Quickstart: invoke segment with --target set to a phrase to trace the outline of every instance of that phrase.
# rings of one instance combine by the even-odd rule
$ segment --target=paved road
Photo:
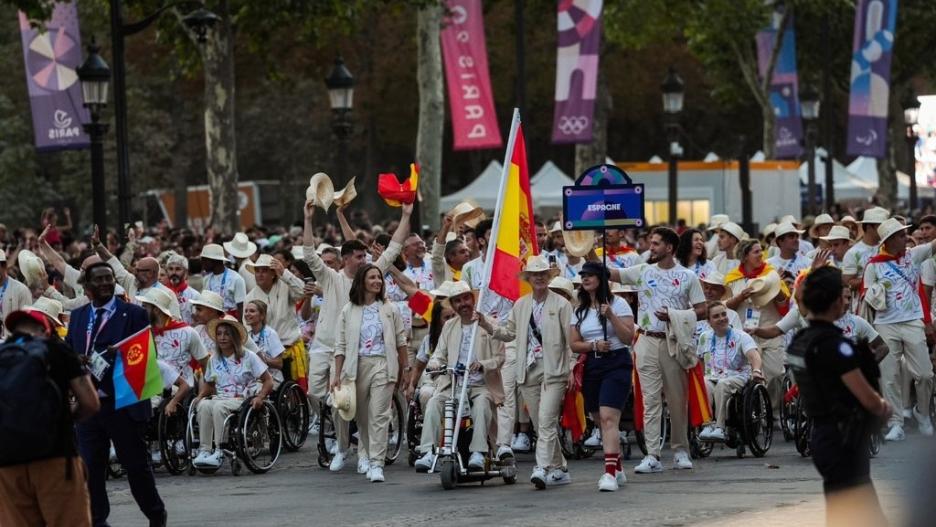
[[[387,467],[385,484],[372,484],[354,472],[351,462],[343,473],[333,474],[315,465],[313,445],[307,444],[299,453],[285,454],[269,474],[232,476],[227,464],[214,476],[172,476],[157,470],[157,483],[169,510],[170,525],[222,525],[226,527],[272,525],[360,526],[367,525],[447,526],[488,524],[548,526],[566,522],[577,527],[592,525],[633,525],[650,526],[715,525],[802,526],[823,524],[822,485],[809,459],[800,458],[790,443],[786,443],[779,439],[766,457],[737,459],[733,450],[716,450],[711,458],[697,461],[694,471],[667,470],[662,474],[636,475],[631,471],[636,459],[627,462],[629,483],[617,493],[598,493],[596,485],[604,465],[600,456],[570,462],[573,485],[536,492],[528,482],[533,457],[520,454],[520,480],[510,487],[498,480],[462,486],[453,491],[443,491],[438,476],[418,474],[404,463]],[[914,434],[902,445],[886,445],[873,464],[873,475],[889,518],[898,520],[909,485],[907,475],[920,455],[913,453],[929,442]],[[111,524],[115,526],[145,525],[132,498],[125,478],[109,482],[112,507]],[[671,453],[664,452],[664,461],[671,465]]]

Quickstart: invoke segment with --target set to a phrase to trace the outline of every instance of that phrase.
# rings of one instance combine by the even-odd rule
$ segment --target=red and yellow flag
[[[383,173],[378,175],[378,193],[390,207],[401,207],[403,203],[409,204],[413,203],[416,199],[418,189],[419,173],[419,166],[412,162],[410,166],[411,171],[408,179],[401,183],[398,180],[396,175],[392,173]]]
[[[427,322],[431,322],[434,299],[428,294],[418,289],[408,300],[408,306],[414,313],[422,318]]]
[[[509,145],[513,144],[509,157],[509,166],[505,167],[506,182],[502,183],[503,193],[495,215],[494,229],[490,238],[495,244],[491,267],[489,286],[490,290],[511,301],[516,301],[521,295],[521,283],[518,276],[527,258],[539,253],[533,216],[533,207],[524,137],[519,119],[516,115],[512,132],[515,136],[514,141],[508,141]]]

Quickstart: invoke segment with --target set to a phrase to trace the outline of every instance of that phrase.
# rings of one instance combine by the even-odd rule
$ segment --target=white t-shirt
[[[864,277],[864,285],[866,289],[875,284],[882,284],[886,294],[886,305],[885,309],[877,311],[874,324],[889,324],[906,322],[923,319],[922,303],[919,295],[918,284],[920,280],[920,267],[923,262],[932,255],[932,245],[924,244],[905,252],[898,260],[874,263],[869,262],[865,268]]]
[[[218,353],[211,356],[205,376],[206,382],[214,383],[217,399],[233,399],[245,397],[251,384],[258,380],[268,368],[255,352],[244,350],[242,360],[236,360],[233,355],[227,359]]]
[[[256,346],[258,350],[257,354],[265,355],[268,359],[272,359],[281,355],[286,350],[276,331],[271,326],[265,325],[257,334],[249,330],[249,338]],[[275,382],[279,383],[283,382],[284,378],[281,370],[276,368],[268,367],[271,375]]]
[[[812,243],[806,240],[801,238],[799,241],[799,248],[797,252],[797,256],[803,257],[815,248]]]
[[[845,254],[842,271],[844,275],[854,275],[861,276],[868,261],[877,251],[878,246],[872,246],[867,244],[862,240],[854,244]]]
[[[180,376],[179,372],[170,364],[160,359],[157,359],[157,364],[162,378],[163,390],[170,390]]]
[[[787,272],[795,278],[799,273],[800,271],[809,267],[811,260],[807,258],[807,256],[796,253],[792,259],[783,259],[779,254],[773,257],[768,258],[767,262],[774,267],[782,279],[784,271]]]
[[[707,259],[704,264],[697,260],[690,268],[700,281],[708,276],[713,272],[716,271],[715,265],[711,259]]]
[[[527,342],[528,346],[526,358],[527,366],[531,365],[537,360],[542,359],[543,353],[543,349],[542,344],[535,334],[532,325],[528,325],[528,337]],[[533,303],[532,317],[536,324],[540,335],[542,335],[543,329],[541,324],[542,316],[545,304],[545,299],[542,303],[534,300]],[[528,324],[530,321],[524,321]]]
[[[170,365],[183,376],[190,387],[194,387],[194,373],[190,361],[194,359],[199,362],[210,355],[195,329],[189,326],[184,326],[165,331],[161,334],[154,337],[158,358],[164,361]]]
[[[727,313],[730,327],[734,330],[743,331],[743,324],[737,312],[728,308]],[[699,338],[704,332],[713,330],[707,319],[697,321],[697,328],[694,337],[697,346]]]
[[[359,356],[385,356],[386,354],[382,322],[380,318],[380,305],[377,301],[367,306],[364,306],[363,311],[358,352]]]
[[[740,376],[747,380],[751,375],[751,366],[744,354],[752,350],[757,350],[757,346],[752,337],[745,332],[729,328],[727,334],[723,337],[717,336],[713,330],[707,331],[700,336],[697,351],[700,356],[704,357],[706,378],[717,379]]]
[[[645,264],[617,271],[622,283],[634,285],[638,288],[638,316],[635,322],[643,331],[666,332],[666,322],[659,320],[656,316],[656,311],[666,308],[677,310],[691,309],[695,305],[706,301],[699,280],[694,272],[677,263],[669,269],[661,269],[658,264]]]
[[[498,321],[506,320],[514,303],[488,289],[483,292],[481,300],[482,303],[477,307],[477,311],[485,315]],[[480,290],[484,288],[484,263],[480,257],[466,263],[462,269],[461,280],[469,284],[473,290]]]
[[[212,291],[221,296],[224,302],[223,307],[226,312],[237,309],[237,304],[244,302],[247,294],[244,280],[238,273],[226,268],[224,272],[219,275],[209,273],[205,275],[204,290]]]
[[[466,326],[462,325],[462,336],[459,348],[458,362],[464,365],[466,369],[470,369],[469,357],[471,342],[471,325]],[[468,380],[469,386],[479,386],[484,385],[483,372],[473,372],[468,374]],[[477,361],[477,357],[472,355],[471,362]]]
[[[191,287],[188,287],[177,295],[177,299],[179,303],[180,313],[182,321],[189,325],[193,325],[192,311],[193,313],[193,305],[189,302],[200,294],[198,291]]]
[[[843,331],[843,336],[856,341],[865,340],[870,342],[876,339],[879,335],[870,323],[860,317],[851,313],[847,313],[835,321],[835,325]],[[777,323],[777,327],[785,333],[800,329],[806,328],[808,324],[798,311],[798,307],[794,304],[786,315]]]
[[[578,328],[580,334],[583,340],[587,342],[595,340],[604,340],[604,331],[599,320],[598,311],[591,307],[587,311]],[[611,305],[612,312],[619,318],[628,317],[633,317],[633,313],[628,303],[619,297],[614,296]],[[624,343],[618,338],[610,321],[605,320],[605,328],[607,332],[607,339],[611,346],[611,350],[619,350],[629,347],[630,343]],[[577,322],[577,316],[573,314],[573,324]]]

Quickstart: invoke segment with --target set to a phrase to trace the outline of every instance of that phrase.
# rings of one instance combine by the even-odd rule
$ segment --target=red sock
[[[605,460],[605,472],[615,477],[615,472],[620,470],[619,454],[610,454],[606,453],[604,456]]]

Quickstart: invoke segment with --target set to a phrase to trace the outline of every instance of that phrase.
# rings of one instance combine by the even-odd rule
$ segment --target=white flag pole
[[[499,189],[490,238],[486,250],[484,265],[484,273],[482,279],[482,285],[475,308],[476,312],[480,308],[489,290],[489,285],[496,245],[496,237],[499,232],[503,211],[503,203],[510,171],[511,160],[521,119],[519,113],[519,109],[515,108],[513,114]],[[459,397],[459,402],[455,416],[455,424],[453,435],[452,444],[447,446],[452,449],[453,454],[457,455],[457,448],[461,419],[467,395],[468,379],[468,370],[473,360],[474,346],[479,324],[475,323],[471,327],[471,335],[465,375]]]

